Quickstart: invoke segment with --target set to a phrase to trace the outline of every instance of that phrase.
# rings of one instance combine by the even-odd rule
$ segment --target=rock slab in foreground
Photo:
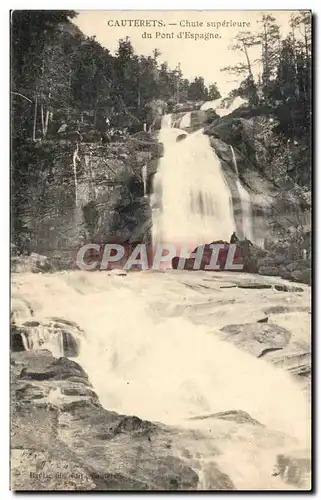
[[[146,421],[134,416],[125,416],[105,410],[100,404],[82,368],[76,363],[65,358],[55,360],[48,351],[13,352],[11,359],[11,387],[12,391],[11,432],[11,488],[16,491],[81,490],[195,490],[200,488],[200,473],[202,469],[202,487],[212,490],[233,490],[234,486],[228,475],[224,474],[213,461],[204,468],[196,456],[192,457],[184,447],[186,435],[182,440],[181,431]],[[218,452],[212,447],[212,458]]]

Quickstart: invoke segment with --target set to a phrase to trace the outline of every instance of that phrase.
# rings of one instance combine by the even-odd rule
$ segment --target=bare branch
[[[11,94],[17,95],[25,99],[31,103],[32,103],[34,102],[27,97],[20,93],[11,91]]]

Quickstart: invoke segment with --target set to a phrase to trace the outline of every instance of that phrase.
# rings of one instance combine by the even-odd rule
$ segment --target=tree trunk
[[[250,61],[248,53],[246,46],[246,45],[243,40],[242,45],[243,43],[243,49],[246,57],[247,63],[248,68],[249,76],[252,80],[254,80],[252,70]]]

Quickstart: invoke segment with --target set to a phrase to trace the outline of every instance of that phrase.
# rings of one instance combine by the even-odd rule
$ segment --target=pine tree
[[[275,76],[279,60],[280,48],[280,34],[279,27],[276,23],[276,18],[269,14],[263,14],[261,20],[257,22],[261,25],[261,30],[258,36],[261,38],[262,52],[261,65],[262,63],[262,81],[263,95],[268,99],[269,88],[269,84]]]
[[[259,45],[261,42],[260,37],[249,32],[241,32],[235,37],[234,42],[230,48],[233,50],[238,51],[243,53],[245,57],[245,62],[237,64],[233,66],[228,66],[221,69],[221,71],[225,71],[237,75],[237,76],[246,75],[246,77],[243,83],[243,95],[246,95],[253,106],[259,103],[258,94],[252,68],[252,63],[250,57],[250,49],[255,46]]]
[[[218,89],[217,84],[218,83],[214,83],[209,85],[208,96],[209,100],[215,100],[220,98],[221,96],[221,95]]]

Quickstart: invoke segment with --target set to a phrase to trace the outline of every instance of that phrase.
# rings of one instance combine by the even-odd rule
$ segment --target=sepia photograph
[[[10,15],[10,489],[14,491],[164,491],[244,491],[303,492],[312,491],[312,310],[311,288],[312,282],[312,11],[305,10],[11,10]]]

